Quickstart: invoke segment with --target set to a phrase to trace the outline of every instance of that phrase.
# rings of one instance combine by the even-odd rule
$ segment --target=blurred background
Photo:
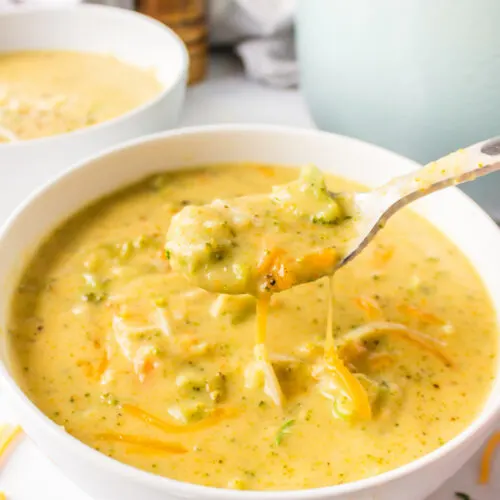
[[[185,42],[191,58],[190,83],[203,81],[207,75],[209,56],[208,51],[209,47],[216,50],[233,47],[244,63],[248,76],[272,85],[283,87],[295,86],[297,82],[297,73],[294,59],[293,30],[293,19],[296,0],[89,0],[0,0],[0,8],[13,8],[27,6],[74,5],[82,3],[101,4],[135,10],[152,17],[164,23],[174,30]]]
[[[500,2],[496,0],[459,1],[451,0],[381,0],[376,3],[370,0],[223,0],[93,0],[85,3],[99,3],[137,10],[166,24],[184,40],[190,55],[189,82],[191,86],[182,121],[183,125],[219,122],[253,121],[315,127],[372,142],[424,164],[458,148],[498,135],[500,128],[496,105],[500,102],[500,36],[496,20],[500,18]],[[495,174],[487,179],[468,184],[464,189],[500,222],[500,174]],[[84,0],[0,0],[0,8],[9,9],[32,5],[77,4]]]

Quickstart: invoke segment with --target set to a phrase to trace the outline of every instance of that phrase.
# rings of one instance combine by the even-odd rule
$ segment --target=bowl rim
[[[160,93],[138,106],[131,109],[125,113],[105,121],[68,132],[31,139],[5,143],[0,143],[0,154],[4,152],[8,153],[16,149],[21,149],[41,145],[56,145],[60,141],[75,139],[79,140],[87,134],[98,133],[103,129],[110,128],[123,122],[132,120],[144,112],[157,106],[177,85],[187,78],[189,63],[189,57],[187,49],[181,38],[168,26],[151,17],[136,11],[107,5],[82,3],[74,5],[30,5],[14,9],[10,9],[0,12],[0,19],[12,17],[35,16],[41,13],[57,13],[73,11],[80,11],[95,12],[99,15],[107,12],[119,19],[128,18],[150,25],[150,28],[163,32],[165,39],[172,43],[180,57],[180,67],[176,75],[167,85],[163,85]],[[0,54],[5,51],[0,48]],[[45,49],[49,50],[60,50],[58,49]],[[90,50],[91,54],[96,52]]]
[[[0,359],[0,380],[5,381],[5,386],[21,405],[38,422],[43,432],[52,436],[71,454],[78,454],[87,462],[92,461],[115,478],[125,476],[138,484],[153,488],[158,491],[175,492],[190,498],[202,498],[212,500],[314,500],[336,498],[340,500],[343,496],[373,490],[416,472],[422,468],[438,462],[443,456],[451,454],[467,442],[474,438],[484,440],[484,432],[500,414],[500,400],[490,408],[483,407],[482,412],[458,434],[442,446],[408,463],[378,475],[343,484],[295,490],[234,490],[190,483],[155,474],[118,461],[103,454],[68,433],[40,410],[28,397],[7,370],[4,361]],[[408,158],[375,145],[353,138],[323,131],[286,126],[261,124],[218,124],[183,127],[136,138],[108,148],[76,162],[31,193],[18,206],[0,228],[0,242],[16,223],[17,219],[38,198],[48,195],[52,187],[103,157],[130,150],[173,137],[190,135],[226,133],[259,133],[266,132],[276,135],[284,135],[290,138],[303,136],[334,137],[350,143],[355,147],[367,147],[392,156],[409,165],[414,164],[416,169],[421,165]],[[472,200],[456,187],[451,187],[456,197],[478,213],[498,236],[500,230],[493,220]],[[499,366],[494,381],[500,378]]]

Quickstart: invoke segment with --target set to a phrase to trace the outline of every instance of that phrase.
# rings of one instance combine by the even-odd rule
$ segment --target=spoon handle
[[[446,187],[473,180],[478,177],[500,170],[500,136],[473,145],[450,154],[423,167],[409,174],[395,178],[376,190],[379,195],[383,195],[387,199],[398,200],[398,209],[407,204],[421,197]]]
[[[394,213],[417,199],[446,187],[469,181],[500,169],[500,137],[481,142],[446,156],[408,174],[395,178],[380,187],[366,193],[358,193],[355,198],[355,202],[358,212],[366,215],[361,219],[359,236],[338,267],[342,266],[357,256],[374,237]]]

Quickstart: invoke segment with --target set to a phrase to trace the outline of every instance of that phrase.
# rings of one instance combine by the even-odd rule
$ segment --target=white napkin
[[[251,78],[274,87],[279,87],[283,88],[296,86],[298,82],[298,68],[295,58],[293,37],[292,35],[272,38],[255,39],[240,43],[236,48],[236,52],[241,58],[247,75]]]
[[[210,0],[210,24],[211,40],[215,44],[237,43],[236,52],[242,59],[246,73],[248,77],[272,86],[281,87],[289,87],[296,86],[298,82],[298,71],[295,59],[293,37],[293,21],[295,9],[295,0]]]

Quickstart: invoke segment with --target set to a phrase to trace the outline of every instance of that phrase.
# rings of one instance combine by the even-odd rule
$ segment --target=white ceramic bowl
[[[133,11],[94,5],[44,8],[20,8],[0,13],[0,52],[23,50],[69,50],[110,54],[125,62],[141,67],[154,68],[164,89],[157,97],[117,118],[69,133],[17,143],[0,144],[0,186],[2,190],[2,206],[11,209],[32,190],[69,165],[110,146],[146,134],[161,131],[176,125],[184,99],[188,61],[187,52],[183,43],[172,31],[161,23]]]
[[[376,147],[355,140],[321,132],[262,126],[232,126],[228,125],[177,130],[128,143],[72,168],[32,196],[15,213],[0,232],[0,331],[7,331],[6,323],[10,301],[26,259],[49,232],[71,214],[96,199],[154,172],[186,166],[224,162],[248,161],[297,165],[312,162],[324,169],[369,185],[374,185],[417,167],[415,163]],[[3,344],[0,351],[3,361],[0,367],[11,403],[24,429],[46,455],[50,458],[72,479],[97,500],[166,500],[170,499],[235,500],[315,500],[319,499],[356,500],[422,500],[465,463],[481,444],[487,434],[494,428],[495,418],[500,412],[500,376],[496,380],[494,388],[483,411],[465,431],[439,449],[409,464],[387,473],[349,484],[318,489],[289,492],[245,492],[208,488],[167,479],[124,465],[93,450],[67,434],[36,408],[27,398],[10,375],[9,364]],[[492,296],[496,310],[500,313],[500,268],[497,261],[500,250],[500,233],[495,225],[479,208],[457,189],[450,189],[422,200],[415,204],[416,209],[434,222],[471,260]]]

